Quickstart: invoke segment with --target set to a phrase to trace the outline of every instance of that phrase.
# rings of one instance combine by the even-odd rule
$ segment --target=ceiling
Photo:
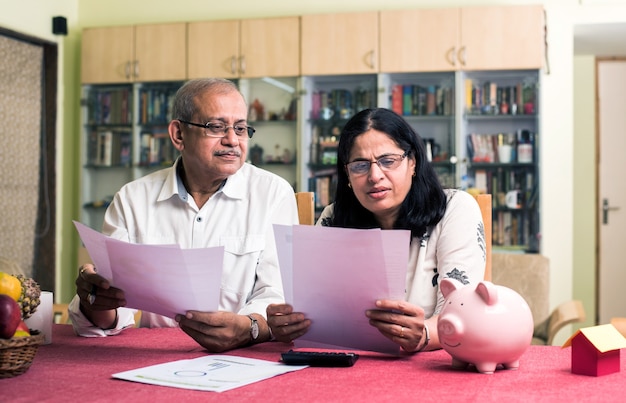
[[[626,23],[604,23],[602,24],[594,24],[576,25],[574,28],[574,54],[579,55],[593,55],[605,57],[614,56],[626,56]]]

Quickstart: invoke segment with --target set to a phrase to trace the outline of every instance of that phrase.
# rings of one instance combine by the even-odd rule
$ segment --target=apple
[[[15,300],[6,294],[0,294],[0,338],[10,339],[14,334],[21,321],[21,308]]]
[[[30,334],[30,330],[27,324],[22,320],[21,320],[13,336],[14,337],[28,337],[32,334]]]

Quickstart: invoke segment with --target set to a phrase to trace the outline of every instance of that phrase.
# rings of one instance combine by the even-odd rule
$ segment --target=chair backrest
[[[486,257],[485,274],[484,279],[491,282],[492,276],[492,198],[491,194],[480,194],[474,196],[479,206],[482,216],[484,226],[486,249]]]
[[[549,298],[549,259],[543,255],[537,254],[497,253],[493,255],[493,261],[492,282],[512,289],[521,295],[527,302],[532,312],[535,324],[542,322],[550,315]]]
[[[53,317],[54,323],[61,324],[69,324],[68,303],[53,303]]]
[[[314,197],[314,192],[296,192],[295,195],[298,211],[299,223],[302,225],[315,225]]]

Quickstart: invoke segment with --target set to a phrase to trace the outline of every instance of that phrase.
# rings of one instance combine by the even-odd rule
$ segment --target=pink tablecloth
[[[443,350],[393,358],[365,353],[351,368],[308,368],[222,393],[193,391],[111,379],[113,373],[176,360],[203,356],[207,353],[179,329],[129,329],[118,336],[105,338],[83,338],[75,336],[69,325],[54,325],[53,343],[40,347],[32,365],[25,374],[12,378],[0,379],[0,402],[7,402],[116,402],[121,401],[138,402],[235,401],[274,402],[370,402],[428,402],[473,401],[480,402],[503,401],[509,402],[624,401],[624,387],[626,383],[626,365],[622,359],[621,372],[599,377],[592,377],[570,374],[570,348],[531,346],[522,357],[520,369],[516,371],[500,370],[491,375],[480,374],[471,369],[463,371],[451,369],[451,357]],[[281,343],[265,343],[257,346],[235,350],[227,354],[277,361],[282,353],[291,347]]]

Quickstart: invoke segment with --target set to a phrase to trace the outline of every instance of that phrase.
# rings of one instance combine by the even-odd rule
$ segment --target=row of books
[[[139,92],[139,124],[164,124],[168,123],[171,116],[171,110],[174,98],[177,88],[169,87],[161,88],[141,89]]]
[[[535,174],[531,171],[527,169],[503,169],[499,168],[495,170],[485,169],[476,169],[474,172],[474,187],[482,193],[493,194],[492,201],[494,209],[502,207],[506,207],[505,195],[509,192],[515,190],[521,190],[519,204],[521,208],[526,207],[532,207],[535,202],[535,195],[536,191],[535,180]]]
[[[178,155],[178,150],[176,150],[171,142],[168,131],[163,131],[161,132],[144,132],[141,134],[140,149],[140,157],[139,166],[171,165]]]
[[[308,188],[315,193],[314,199],[315,201],[315,209],[322,209],[334,201],[336,187],[337,177],[335,173],[328,172],[327,174],[322,174],[309,178]]]
[[[465,97],[466,113],[471,114],[510,115],[532,115],[537,113],[537,89],[536,84],[532,84],[519,82],[514,85],[498,85],[498,83],[488,81],[482,82],[468,78],[465,81]]]
[[[525,247],[528,243],[530,239],[530,225],[529,218],[523,214],[515,214],[509,211],[499,211],[494,214],[492,225],[492,245],[508,247],[520,246]]]
[[[88,124],[96,125],[113,124],[126,124],[130,125],[132,122],[132,89],[128,88],[118,88],[116,89],[94,89],[89,92],[87,101],[88,105],[88,113],[87,120]]]
[[[454,113],[454,92],[453,88],[434,85],[423,86],[411,84],[404,85],[398,84],[392,85],[391,100],[392,109],[397,113],[406,116],[436,115],[449,116]]]
[[[126,166],[131,164],[132,158],[132,135],[130,131],[122,130],[106,130],[102,131],[94,130],[89,133],[87,155],[87,164],[97,166]]]
[[[358,88],[353,91],[345,89],[333,89],[329,91],[314,91],[312,96],[311,119],[330,119],[334,118],[347,119],[357,112],[376,105],[376,96],[373,90],[364,88]]]

